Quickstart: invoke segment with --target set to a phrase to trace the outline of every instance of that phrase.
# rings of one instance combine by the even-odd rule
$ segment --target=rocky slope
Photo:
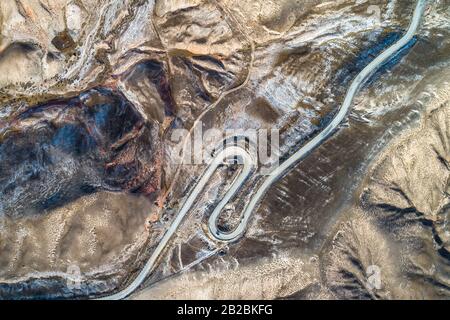
[[[182,147],[202,122],[202,130],[279,129],[281,161],[326,125],[339,106],[352,78],[376,56],[400,37],[407,28],[415,1],[381,0],[377,1],[351,0],[329,1],[139,0],[3,0],[0,9],[0,298],[92,297],[119,289],[131,280],[172,221],[186,195],[205,168],[205,164],[180,165]],[[347,123],[329,140],[275,184],[251,220],[246,237],[226,248],[209,237],[204,226],[209,214],[234,176],[236,168],[222,168],[215,176],[169,246],[146,286],[183,270],[182,275],[165,280],[139,293],[135,297],[284,298],[448,298],[448,216],[447,211],[448,135],[447,131],[448,105],[449,2],[431,0],[418,36],[368,82],[356,99]],[[232,206],[239,210],[263,177],[256,172]],[[212,136],[205,140],[208,149],[218,146],[223,136]],[[380,287],[370,282],[378,271],[382,274]],[[182,292],[187,283],[196,283],[189,292]],[[80,275],[73,286],[73,266]]]

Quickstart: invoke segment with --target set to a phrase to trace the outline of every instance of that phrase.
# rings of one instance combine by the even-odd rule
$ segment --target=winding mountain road
[[[355,96],[364,83],[385,63],[412,40],[418,28],[426,6],[427,0],[418,0],[414,12],[408,31],[401,39],[378,56],[358,74],[347,91],[343,104],[334,118],[321,132],[302,147],[284,162],[270,173],[251,199],[245,208],[238,225],[232,232],[221,231],[217,226],[217,220],[224,206],[234,197],[245,181],[251,174],[257,162],[244,148],[237,146],[226,147],[217,153],[183,205],[172,224],[166,232],[160,242],[143,268],[134,281],[124,289],[112,295],[101,298],[113,300],[125,298],[140,286],[151,272],[160,255],[199,195],[202,191],[217,168],[221,164],[232,156],[237,156],[242,160],[243,166],[240,172],[223,198],[214,210],[208,221],[209,231],[214,238],[224,242],[234,241],[244,234],[249,218],[271,186],[291,168],[332,135],[345,118],[349,111]]]
[[[236,193],[244,182],[250,175],[253,169],[256,168],[256,161],[247,150],[239,146],[231,145],[219,151],[212,160],[207,169],[190,194],[184,203],[181,209],[150,257],[134,281],[121,291],[113,295],[100,298],[100,300],[117,300],[125,298],[133,292],[146,278],[152,270],[155,263],[171,238],[178,228],[183,219],[192,207],[199,194],[201,193],[211,177],[220,165],[225,163],[232,158],[238,158],[238,162],[243,164],[243,168],[234,180],[225,195],[223,199],[214,210],[213,215],[218,215],[226,204]]]

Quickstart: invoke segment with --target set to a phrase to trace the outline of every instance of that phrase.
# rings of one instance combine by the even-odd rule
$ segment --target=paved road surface
[[[115,294],[100,299],[122,299],[128,296],[141,285],[153,269],[155,263],[198,196],[203,190],[212,175],[220,164],[230,156],[239,156],[243,161],[243,168],[224,197],[215,209],[208,222],[208,226],[212,236],[219,240],[227,242],[236,240],[244,233],[250,216],[270,187],[291,168],[327,139],[339,126],[349,111],[355,96],[363,84],[388,60],[411,41],[418,28],[426,6],[427,0],[418,0],[408,31],[401,39],[382,53],[375,59],[356,76],[347,92],[345,99],[339,111],[332,121],[316,136],[269,174],[264,182],[251,199],[244,211],[237,227],[232,232],[223,232],[217,228],[217,219],[222,209],[233,197],[251,173],[255,161],[245,149],[237,146],[228,147],[219,152],[207,169],[189,196],[170,227],[135,280],[124,289]]]

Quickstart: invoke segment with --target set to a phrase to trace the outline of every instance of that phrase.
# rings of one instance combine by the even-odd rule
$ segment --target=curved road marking
[[[419,26],[427,0],[418,0],[408,31],[401,39],[378,56],[356,76],[347,92],[344,102],[337,114],[327,127],[290,157],[281,165],[272,171],[245,208],[238,226],[233,231],[228,233],[220,231],[217,227],[216,222],[221,210],[239,189],[251,172],[251,166],[249,162],[254,160],[243,148],[235,146],[226,148],[219,152],[207,169],[186,201],[175,219],[143,268],[134,281],[124,289],[115,294],[101,298],[100,299],[116,300],[125,298],[141,285],[152,269],[159,256],[200,193],[208,182],[210,178],[217,168],[227,157],[236,155],[241,157],[244,162],[244,168],[235,180],[229,190],[214,211],[208,222],[210,232],[216,239],[227,242],[235,240],[243,234],[251,214],[271,185],[282,176],[285,172],[302,159],[331,135],[344,119],[350,108],[356,94],[365,81],[384,63],[392,56],[411,41]]]
[[[272,184],[276,181],[289,169],[295,164],[301,160],[330,136],[343,120],[348,112],[355,96],[358,91],[368,78],[376,72],[387,60],[410,42],[419,26],[421,18],[423,14],[427,0],[418,0],[411,23],[407,32],[401,39],[378,56],[357,75],[347,92],[345,99],[339,111],[332,121],[327,125],[325,129],[302,147],[282,164],[274,169],[268,176],[246,207],[239,224],[232,232],[226,233],[213,228],[210,220],[210,230],[215,231],[211,233],[216,239],[229,242],[235,240],[243,234],[251,214],[260,201]]]
[[[112,295],[100,298],[100,300],[117,300],[125,298],[138,288],[152,270],[155,263],[182,221],[185,216],[191,208],[198,196],[202,191],[218,167],[231,157],[240,157],[243,163],[243,167],[240,173],[234,180],[230,188],[225,195],[223,199],[231,199],[251,173],[253,168],[256,167],[256,160],[244,148],[237,146],[229,146],[219,151],[217,155],[213,159],[193,190],[186,200],[172,224],[166,232],[147,262],[134,281],[121,291]],[[222,200],[213,212],[220,212],[228,200],[224,204]]]

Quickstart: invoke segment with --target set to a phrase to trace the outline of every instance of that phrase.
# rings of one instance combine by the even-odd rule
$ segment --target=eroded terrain
[[[408,28],[416,0],[341,1],[128,0],[2,0],[0,6],[0,297],[5,299],[50,298],[96,298],[117,292],[132,283],[165,236],[208,164],[195,159],[202,151],[189,143],[198,131],[239,132],[251,129],[279,130],[279,154],[281,163],[327,126],[340,108],[350,83],[370,62],[401,38]],[[208,218],[238,174],[240,165],[220,166],[163,249],[151,271],[130,298],[319,299],[376,299],[449,298],[449,268],[448,189],[450,161],[449,122],[450,3],[446,0],[429,0],[415,37],[376,72],[355,96],[350,113],[332,136],[273,184],[251,217],[243,237],[228,244],[217,240],[208,231]],[[239,214],[266,178],[261,162],[223,212],[218,223],[223,230],[231,230],[239,223]],[[205,155],[222,143],[223,135],[204,136]],[[188,158],[194,163],[180,163]]]

